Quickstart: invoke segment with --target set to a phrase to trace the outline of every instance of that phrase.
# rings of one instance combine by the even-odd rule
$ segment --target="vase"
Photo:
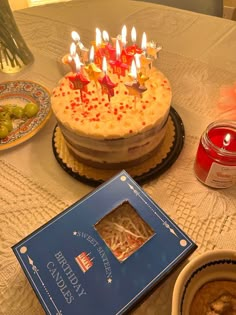
[[[6,73],[15,73],[20,71],[27,66],[33,63],[34,57],[23,38],[18,28],[16,23],[11,9],[8,0],[0,0],[0,71]]]

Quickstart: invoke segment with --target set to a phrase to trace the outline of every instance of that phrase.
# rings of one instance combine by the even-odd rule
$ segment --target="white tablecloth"
[[[90,40],[94,38],[95,28],[106,29],[110,34],[115,36],[120,32],[123,25],[127,25],[128,30],[135,26],[138,34],[146,32],[149,40],[153,39],[161,43],[163,49],[156,64],[170,80],[173,90],[173,106],[182,118],[186,134],[184,147],[178,159],[171,168],[162,175],[146,183],[143,188],[180,226],[197,244],[198,248],[189,259],[206,251],[218,248],[236,248],[236,186],[223,190],[213,190],[202,185],[195,177],[193,170],[193,164],[200,135],[208,124],[219,117],[216,109],[220,87],[225,84],[232,85],[236,80],[236,22],[143,2],[124,0],[115,1],[103,0],[80,0],[15,11],[15,17],[22,34],[36,59],[32,66],[15,75],[0,74],[0,81],[24,78],[38,82],[51,90],[62,75],[62,68],[58,66],[58,60],[69,51],[71,30],[75,30],[79,33],[84,44],[89,47]],[[57,163],[52,150],[52,134],[56,121],[53,116],[43,129],[36,135],[25,143],[4,151],[0,151],[0,168],[1,172],[0,193],[0,315],[40,315],[44,312],[11,250],[11,246],[50,219],[66,207],[94,189],[69,176]],[[183,265],[177,269],[132,313],[145,315],[154,314],[167,315],[171,313],[171,296],[175,280]]]

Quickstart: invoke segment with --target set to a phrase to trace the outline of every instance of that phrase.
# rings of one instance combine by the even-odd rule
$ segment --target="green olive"
[[[0,125],[0,139],[2,139],[6,137],[9,133],[8,129],[6,129],[8,128],[3,125]]]
[[[12,116],[15,118],[22,118],[24,115],[24,110],[23,108],[19,106],[15,106],[12,110]]]
[[[34,103],[27,103],[24,108],[24,114],[29,118],[34,116],[38,113],[39,109],[38,105]]]
[[[5,126],[8,130],[10,133],[12,131],[13,127],[12,121],[11,120],[3,119],[5,120],[0,120],[0,124],[1,126]]]
[[[10,114],[6,111],[0,111],[0,120],[4,120],[2,119],[6,120],[4,119],[9,120],[10,120]]]

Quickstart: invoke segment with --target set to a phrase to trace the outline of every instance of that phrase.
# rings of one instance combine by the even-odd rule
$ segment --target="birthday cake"
[[[101,64],[101,58],[96,60],[96,47],[95,49],[95,61],[83,66],[79,65],[79,70],[70,72],[62,78],[53,91],[51,99],[52,108],[69,151],[80,161],[86,164],[102,168],[118,168],[135,165],[150,157],[158,148],[165,136],[172,94],[170,84],[166,76],[150,63],[151,58],[145,58],[146,63],[140,63],[137,70],[133,50],[129,55],[133,56],[130,63],[109,59],[108,54],[104,53],[108,60],[103,59]],[[77,54],[75,59],[71,58],[74,66],[79,59]],[[136,49],[135,54],[142,56],[142,50]]]

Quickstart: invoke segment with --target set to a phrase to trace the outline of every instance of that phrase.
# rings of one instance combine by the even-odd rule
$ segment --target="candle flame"
[[[71,57],[74,57],[76,54],[76,44],[73,42],[70,47],[70,53]]]
[[[126,25],[125,24],[122,28],[121,35],[121,41],[123,45],[126,45],[127,29]]]
[[[137,71],[134,59],[133,58],[131,65],[131,69],[130,73],[133,78],[136,79],[137,79]]]
[[[132,27],[131,32],[131,39],[133,43],[136,43],[136,31],[135,27]]]
[[[109,42],[109,35],[107,31],[105,29],[103,32],[103,39],[105,42]]]
[[[89,58],[91,64],[94,60],[94,46],[91,46],[90,51],[90,53]]]
[[[224,146],[228,146],[229,144],[231,139],[231,135],[228,133],[227,133],[224,138],[223,143]]]
[[[139,54],[135,54],[134,56],[135,58],[136,68],[139,69],[140,69],[141,65],[140,60],[140,55]]]
[[[80,41],[80,37],[78,33],[76,31],[72,31],[71,35],[72,39],[76,42],[79,42]]]
[[[147,45],[147,37],[145,32],[144,31],[142,38],[142,40],[141,47],[143,51],[146,51]]]
[[[117,61],[119,59],[121,51],[120,49],[120,45],[118,40],[116,40],[116,55]]]
[[[81,64],[80,59],[77,53],[74,58],[76,69],[77,74],[79,71],[80,73]]]
[[[99,28],[96,28],[96,47],[99,47],[101,45],[102,41],[102,37],[101,32]]]
[[[107,63],[106,58],[104,55],[102,62],[102,69],[105,74],[106,74],[107,70]]]

